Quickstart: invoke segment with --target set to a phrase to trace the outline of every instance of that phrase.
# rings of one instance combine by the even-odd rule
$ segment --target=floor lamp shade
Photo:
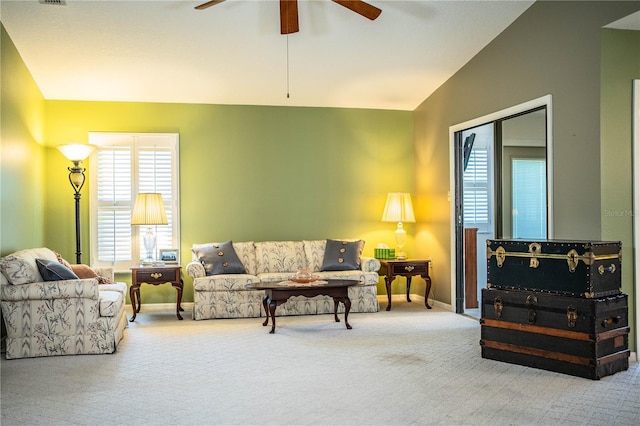
[[[148,225],[146,234],[143,236],[145,248],[148,253],[144,263],[153,263],[154,259],[154,253],[156,242],[156,237],[151,226],[154,225],[164,225],[168,224],[164,203],[160,193],[138,193],[132,214],[131,225]]]
[[[80,162],[86,159],[93,151],[97,147],[93,146],[95,145],[74,143],[72,144],[61,145],[57,147],[63,154],[66,158],[73,162]]]
[[[396,258],[403,259],[407,257],[402,250],[406,242],[406,232],[403,227],[403,222],[407,222],[411,223],[415,222],[415,218],[410,193],[403,193],[396,192],[388,194],[382,218],[383,222],[397,222],[397,228],[395,232],[395,236],[397,245]]]

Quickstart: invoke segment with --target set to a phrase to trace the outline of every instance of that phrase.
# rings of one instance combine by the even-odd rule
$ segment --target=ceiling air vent
[[[43,4],[58,5],[66,5],[66,0],[39,0],[39,3]]]

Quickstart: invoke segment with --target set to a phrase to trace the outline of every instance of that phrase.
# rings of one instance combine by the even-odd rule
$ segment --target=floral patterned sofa
[[[114,353],[127,325],[125,310],[126,283],[113,282],[113,269],[107,268],[93,270],[84,265],[79,265],[98,277],[92,278],[61,279],[67,271],[60,269],[61,262],[56,253],[46,247],[17,251],[0,259],[0,305],[6,328],[6,359],[62,355]],[[46,279],[40,273],[44,266]]]
[[[378,271],[381,265],[377,259],[362,256],[364,241],[328,240],[301,241],[234,242],[197,244],[192,245],[193,261],[187,265],[186,273],[193,278],[194,296],[193,319],[198,320],[220,318],[240,318],[265,316],[262,303],[264,291],[246,289],[247,285],[253,283],[283,281],[291,277],[301,268],[306,268],[321,279],[335,278],[359,280],[361,284],[350,287],[351,312],[378,312],[379,308],[377,297]],[[333,313],[335,305],[330,297],[322,296],[307,298],[301,296],[291,298],[277,308],[276,315],[299,315]],[[216,264],[208,263],[212,257],[218,257],[220,261]],[[329,255],[327,247],[337,249]],[[339,308],[342,312],[345,308],[341,303]],[[226,259],[230,253],[232,260]]]

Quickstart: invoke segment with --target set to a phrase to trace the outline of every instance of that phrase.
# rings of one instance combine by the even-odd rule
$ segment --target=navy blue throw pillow
[[[207,276],[225,274],[244,274],[246,271],[244,266],[238,257],[234,249],[231,241],[220,243],[215,243],[208,247],[195,250],[194,253],[197,258],[204,267]]]
[[[354,241],[329,240],[326,243],[325,252],[322,266],[320,270],[325,271],[357,270],[361,269],[361,256],[364,243],[362,240]]]
[[[71,270],[61,263],[57,261],[48,260],[44,259],[36,259],[36,263],[39,271],[41,275],[45,281],[54,281],[75,279],[79,279],[77,275]]]

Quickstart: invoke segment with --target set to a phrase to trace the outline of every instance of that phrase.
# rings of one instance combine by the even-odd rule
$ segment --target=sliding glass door
[[[481,289],[486,287],[486,240],[499,238],[518,239],[550,239],[550,172],[548,106],[545,104],[502,116],[491,117],[488,121],[456,131],[453,138],[455,146],[455,214],[456,292],[455,296],[456,312],[479,315],[477,301],[481,300]],[[475,282],[471,283],[465,269],[475,262]],[[472,251],[466,242],[465,237],[474,234],[478,237]],[[474,259],[469,259],[467,253],[473,253]]]

